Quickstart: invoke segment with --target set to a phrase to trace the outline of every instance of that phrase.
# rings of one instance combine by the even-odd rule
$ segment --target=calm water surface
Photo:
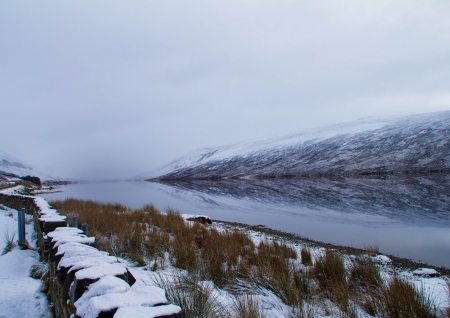
[[[333,180],[327,179],[258,181],[182,182],[163,184],[144,182],[108,182],[82,183],[58,187],[63,192],[41,195],[50,201],[71,197],[109,202],[119,202],[132,207],[140,207],[146,204],[154,204],[159,210],[165,210],[170,207],[187,214],[204,214],[216,219],[253,224],[264,224],[271,228],[294,233],[317,240],[358,247],[368,244],[377,244],[382,252],[427,262],[434,265],[450,267],[450,177],[443,177],[398,179],[371,179]]]

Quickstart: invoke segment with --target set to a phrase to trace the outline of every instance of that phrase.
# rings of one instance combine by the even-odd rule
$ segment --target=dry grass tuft
[[[181,307],[185,312],[185,318],[199,318],[222,317],[227,317],[228,315],[227,311],[223,307],[216,296],[213,295],[213,287],[208,283],[199,281],[198,276],[187,273],[180,272],[176,273],[173,277],[169,277],[162,275],[159,273],[155,276],[153,276],[153,280],[156,285],[165,290],[168,301]]]
[[[364,250],[371,256],[375,256],[379,254],[379,248],[378,244],[374,243],[370,243],[372,244],[365,244],[364,246]]]
[[[309,275],[309,271],[297,269],[292,261],[297,258],[296,252],[285,244],[281,244],[276,241],[262,242],[258,246],[258,252],[252,262],[255,268],[256,276],[254,278],[258,284],[271,291],[276,295],[285,303],[291,306],[302,306],[304,299],[311,296],[312,290],[310,285],[311,281]]]
[[[312,265],[312,258],[310,250],[305,246],[304,245],[301,249],[301,261],[303,265],[310,266]]]
[[[364,292],[368,292],[382,287],[383,281],[380,276],[379,271],[377,267],[371,259],[367,257],[357,257],[354,261],[350,270],[350,279],[355,289],[360,289]]]
[[[324,257],[316,260],[313,270],[314,275],[318,281],[322,291],[324,292],[326,297],[330,298],[345,314],[350,312],[349,302],[350,294],[350,288],[347,282],[347,272],[344,265],[342,257],[338,252],[331,250],[327,250]]]
[[[1,255],[4,255],[12,251],[16,245],[15,240],[16,235],[16,231],[11,230],[8,228],[7,228],[4,233],[4,237],[3,238],[5,246],[4,247],[2,251]]]
[[[36,262],[36,263],[32,265],[29,272],[29,276],[32,278],[36,279],[40,279],[48,272],[47,265],[46,263]]]
[[[265,318],[266,316],[265,312],[261,306],[258,300],[255,296],[249,295],[243,295],[241,296],[237,296],[234,301],[234,312],[233,317],[238,318]]]
[[[383,317],[399,318],[404,317],[411,317],[430,318],[437,317],[437,309],[432,300],[424,296],[423,292],[416,289],[412,284],[401,278],[395,275],[390,283],[383,289],[381,297],[381,303],[379,306],[380,316]]]

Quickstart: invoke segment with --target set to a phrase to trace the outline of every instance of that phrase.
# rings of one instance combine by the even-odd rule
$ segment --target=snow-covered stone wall
[[[180,307],[169,304],[163,289],[155,286],[148,286],[136,280],[127,268],[114,257],[105,252],[96,250],[94,238],[85,236],[81,230],[67,227],[60,227],[47,234],[49,253],[50,276],[52,280],[50,289],[52,294],[52,298],[59,301],[58,307],[64,317],[72,313],[77,317],[114,317],[120,309],[119,315],[132,312],[134,318],[141,317],[169,317],[173,318],[184,317],[184,313]]]
[[[168,303],[164,290],[155,286],[149,286],[135,279],[126,266],[120,262],[117,258],[95,248],[95,238],[86,236],[81,230],[66,226],[66,217],[50,207],[44,199],[38,197],[0,194],[0,204],[19,210],[25,208],[28,214],[33,214],[42,258],[48,262],[49,273],[47,277],[49,290],[49,294],[55,316],[64,318],[77,317],[106,318],[110,317],[157,318],[184,318],[184,312],[180,307]]]

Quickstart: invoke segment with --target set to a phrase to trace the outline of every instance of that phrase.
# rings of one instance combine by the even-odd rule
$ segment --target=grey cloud
[[[315,1],[310,3],[294,1],[188,1],[77,1],[58,2],[42,1],[1,2],[0,7],[0,83],[1,119],[0,132],[3,137],[0,148],[53,174],[74,178],[107,179],[126,178],[158,167],[198,147],[228,143],[259,137],[292,133],[307,128],[369,116],[401,115],[450,109],[450,22],[450,3],[446,1],[421,2],[403,1]]]

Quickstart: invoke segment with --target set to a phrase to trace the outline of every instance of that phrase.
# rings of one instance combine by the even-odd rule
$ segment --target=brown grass
[[[188,273],[176,272],[173,277],[169,277],[162,275],[159,273],[153,277],[153,282],[158,286],[166,291],[166,296],[170,303],[180,306],[185,312],[185,318],[208,318],[213,317],[222,318],[229,317],[230,315],[213,294],[213,287],[205,282],[200,282],[198,276]]]
[[[381,278],[377,267],[367,256],[355,259],[349,270],[345,268],[342,255],[333,250],[327,250],[324,256],[315,260],[313,264],[310,250],[305,247],[300,250],[300,260],[296,251],[287,244],[276,240],[261,241],[256,247],[247,232],[237,230],[221,230],[195,222],[186,222],[178,212],[171,210],[161,213],[150,204],[139,209],[130,209],[124,205],[72,199],[54,201],[50,204],[66,216],[78,216],[78,224],[88,223],[90,234],[96,237],[97,246],[115,255],[129,259],[140,265],[146,265],[153,271],[170,264],[185,271],[173,280],[168,280],[159,275],[159,285],[167,287],[172,298],[190,313],[187,317],[234,316],[233,312],[224,311],[213,297],[212,289],[206,285],[197,288],[198,282],[210,280],[217,286],[231,292],[237,297],[235,311],[241,311],[244,317],[263,317],[255,298],[242,296],[243,292],[252,293],[261,289],[269,289],[292,309],[291,317],[307,317],[315,315],[310,304],[317,303],[325,298],[332,300],[345,316],[354,317],[356,313],[356,304],[368,313],[381,317],[434,317],[435,310],[432,303],[424,297],[423,291],[419,291],[396,276],[388,285]],[[370,254],[378,253],[378,248],[365,246]],[[414,314],[408,315],[408,310]],[[185,286],[180,289],[176,286]]]
[[[331,299],[344,313],[348,313],[350,310],[349,304],[350,292],[350,288],[347,282],[347,272],[344,265],[342,257],[338,252],[331,250],[327,250],[324,257],[318,259],[314,265],[313,272],[320,285],[321,289],[325,294],[325,296]]]
[[[365,244],[364,246],[364,250],[371,256],[375,256],[379,254],[379,248],[378,244],[374,243],[369,243],[371,244]]]
[[[380,276],[379,271],[377,267],[370,258],[364,257],[357,257],[354,261],[350,270],[350,279],[355,289],[361,289],[362,292],[368,292],[373,290],[382,287],[383,281]]]
[[[4,233],[3,234],[3,240],[5,245],[2,251],[1,255],[4,255],[12,251],[16,245],[15,240],[16,235],[16,231],[15,230],[11,230],[8,228],[6,228]]]
[[[437,310],[432,300],[425,297],[423,291],[417,289],[410,283],[396,275],[395,275],[390,283],[382,290],[380,309],[379,307],[381,317],[399,318],[404,317],[432,318],[437,316]]]
[[[302,264],[306,265],[307,266],[311,266],[312,264],[312,259],[310,250],[306,247],[304,245],[301,249],[301,260]]]
[[[310,286],[309,272],[297,269],[292,262],[297,256],[294,250],[285,245],[272,240],[271,242],[260,242],[258,248],[258,252],[255,256],[254,265],[256,269],[257,276],[255,278],[260,285],[270,290],[276,295],[285,303],[291,306],[301,306],[305,298],[310,296],[312,288]]]
[[[257,298],[251,295],[243,295],[241,296],[237,296],[234,301],[234,315],[231,315],[235,318],[262,318],[267,317],[259,302]]]

